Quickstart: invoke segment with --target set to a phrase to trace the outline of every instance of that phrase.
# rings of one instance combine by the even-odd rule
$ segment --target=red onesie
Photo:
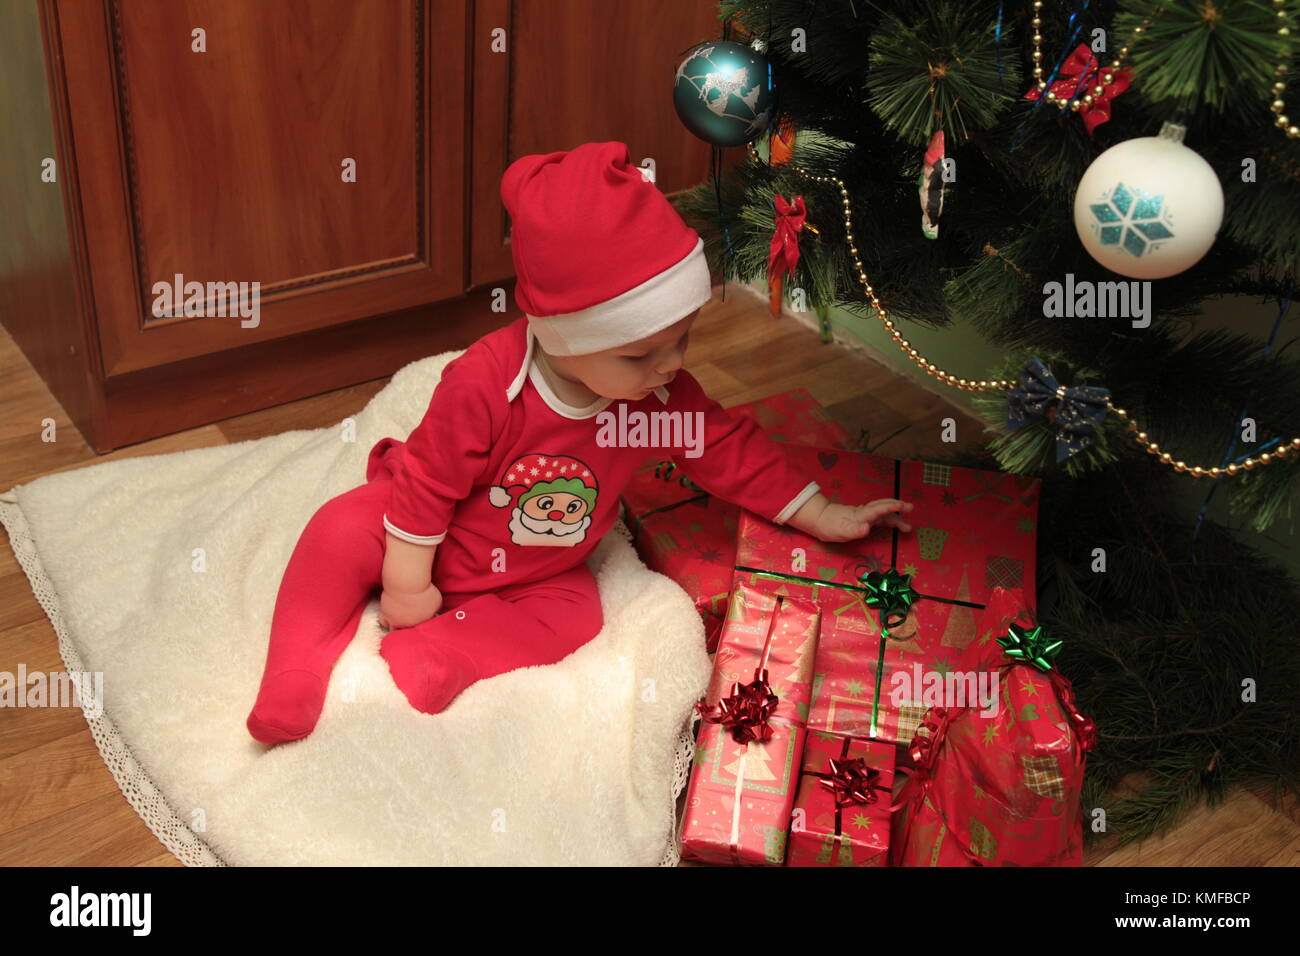
[[[818,491],[751,419],[734,417],[706,396],[693,376],[680,369],[670,383],[637,401],[600,399],[584,409],[558,400],[533,359],[535,340],[526,317],[479,340],[445,368],[424,417],[405,442],[385,437],[371,449],[366,483],[325,503],[307,525],[284,574],[273,618],[268,656],[258,700],[246,723],[253,736],[268,743],[296,739],[311,732],[321,711],[331,668],[357,629],[361,613],[381,583],[386,532],[415,543],[437,544],[432,577],[445,599],[441,612],[419,626],[389,631],[380,648],[395,682],[415,708],[435,714],[474,681],[521,667],[559,661],[596,635],[604,623],[599,594],[585,560],[618,518],[619,496],[637,467],[652,455],[670,456],[704,489],[781,524]]]
[[[670,383],[636,402],[602,398],[586,408],[574,408],[559,401],[532,360],[534,341],[523,318],[483,338],[446,367],[425,415],[403,446],[383,524],[395,536],[418,543],[437,544],[434,581],[444,592],[478,591],[521,582],[542,580],[580,564],[617,519],[619,497],[635,469],[654,454],[672,455],[694,480],[711,493],[781,524],[819,489],[798,471],[752,420],[732,416],[704,393],[695,378],[682,369]],[[681,442],[675,448],[613,443],[646,441],[658,437]]]

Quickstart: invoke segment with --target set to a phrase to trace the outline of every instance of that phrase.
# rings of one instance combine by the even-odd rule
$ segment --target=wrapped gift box
[[[775,525],[744,511],[738,526],[736,580],[770,593],[804,598],[821,606],[822,620],[816,680],[826,683],[827,698],[857,715],[858,724],[841,728],[844,733],[905,745],[910,742],[928,707],[920,691],[926,673],[950,671],[976,632],[979,615],[993,590],[1010,581],[1033,583],[1038,480],[840,450],[793,447],[788,450],[833,502],[859,504],[882,498],[900,498],[915,505],[907,517],[914,530],[906,534],[889,527],[876,528],[867,538],[845,543],[823,543],[790,527]],[[907,576],[919,599],[884,640],[879,614],[864,605],[863,577],[892,569]],[[826,730],[813,715],[809,730]]]
[[[996,589],[982,616],[978,636],[957,664],[963,674],[981,673],[997,677],[996,708],[966,703],[930,709],[910,749],[912,769],[900,794],[891,856],[894,865],[927,866],[1078,866],[1082,857],[1082,823],[1080,801],[1086,757],[1096,738],[1092,722],[1078,711],[1069,681],[1052,666],[1046,671],[1010,657],[997,638],[1007,636],[1014,622],[1025,634],[1034,628],[1034,618],[1020,589]]]
[[[982,608],[995,588],[1023,588],[1032,601],[1036,569],[1037,506],[1040,487],[1039,479],[835,449],[795,446],[786,450],[832,502],[854,505],[882,498],[897,498],[913,503],[914,509],[907,517],[915,530],[904,535],[885,527],[856,542],[822,543],[787,526],[772,526],[749,514],[751,532],[756,523],[771,528],[771,533],[747,537],[745,527],[739,530],[738,564],[789,572],[795,546],[805,549],[807,576],[830,582],[856,584],[864,572],[894,568],[911,576],[913,587],[926,593],[970,602]]]
[[[638,551],[649,567],[672,578],[690,594],[705,624],[707,651],[715,652],[731,585],[732,567],[735,562],[739,506],[710,496],[688,478],[686,472],[673,461],[654,456],[638,468],[622,497],[628,525],[635,537]],[[831,420],[807,391],[798,389],[729,409],[734,414],[755,420],[769,437],[786,443],[846,449],[851,442],[845,429]]]
[[[781,865],[797,782],[811,690],[810,683],[819,627],[818,607],[796,599],[780,598],[743,586],[733,591],[703,709],[712,714],[739,688],[766,671],[768,685],[778,699],[767,723],[770,739],[745,740],[755,728],[731,727],[706,719],[701,725],[682,825],[682,857],[693,860],[734,865]]]
[[[827,732],[809,732],[805,738],[799,785],[792,813],[786,866],[887,866],[889,852],[891,791],[894,774],[895,746],[877,741]],[[837,795],[847,791],[852,799]],[[840,786],[830,787],[838,777]]]

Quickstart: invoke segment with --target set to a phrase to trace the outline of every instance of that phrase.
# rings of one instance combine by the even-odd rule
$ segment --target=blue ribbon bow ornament
[[[1056,434],[1056,459],[1058,464],[1092,443],[1097,430],[1107,411],[1111,390],[1098,386],[1061,386],[1040,358],[1032,357],[1022,368],[1018,385],[1009,392],[1008,432],[1038,421],[1046,421]],[[1049,408],[1057,402],[1054,414],[1049,420]]]

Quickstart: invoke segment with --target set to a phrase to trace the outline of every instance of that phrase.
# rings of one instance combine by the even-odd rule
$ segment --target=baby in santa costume
[[[424,417],[405,442],[383,437],[370,451],[365,483],[327,502],[310,518],[286,567],[277,597],[262,683],[246,727],[266,744],[299,739],[315,729],[333,665],[354,634],[366,604],[380,590],[381,625],[390,628],[379,649],[397,686],[418,711],[438,714],[470,683],[521,667],[558,662],[594,637],[604,625],[600,597],[585,559],[618,518],[618,497],[637,467],[655,453],[672,456],[708,492],[826,541],[855,541],[877,524],[912,530],[902,516],[912,504],[888,498],[853,507],[831,503],[751,420],[730,416],[682,366],[691,324],[713,293],[702,241],[630,160],[626,144],[603,142],[517,159],[502,177],[501,196],[511,217],[517,300],[524,317],[478,341],[445,367]],[[625,423],[663,422],[655,449],[631,438]]]

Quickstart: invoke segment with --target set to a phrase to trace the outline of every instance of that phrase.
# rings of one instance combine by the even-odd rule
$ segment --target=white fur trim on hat
[[[529,315],[528,321],[545,353],[561,356],[588,354],[638,341],[674,324],[708,302],[712,294],[711,279],[701,237],[691,252],[676,264],[617,297],[577,312],[541,317]]]

